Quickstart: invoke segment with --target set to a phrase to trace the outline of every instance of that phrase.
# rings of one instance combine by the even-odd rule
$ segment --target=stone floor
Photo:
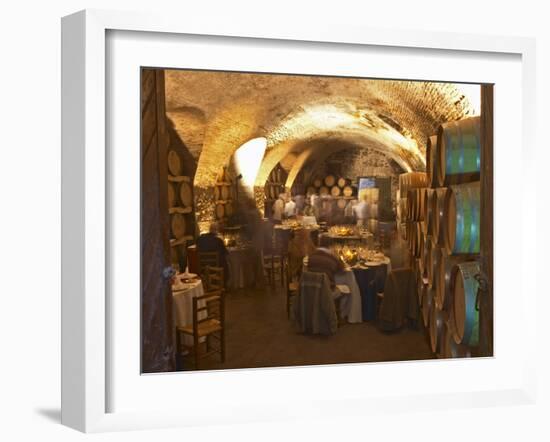
[[[296,332],[286,314],[286,298],[282,287],[263,290],[243,290],[226,294],[226,363],[220,363],[218,354],[201,361],[201,369],[211,370],[216,369],[247,368],[307,365],[430,359],[434,357],[431,352],[425,332],[420,324],[418,329],[407,328],[392,334],[379,332],[374,323],[346,324],[340,326],[335,335],[329,337],[300,335]],[[184,367],[188,369],[184,360]]]

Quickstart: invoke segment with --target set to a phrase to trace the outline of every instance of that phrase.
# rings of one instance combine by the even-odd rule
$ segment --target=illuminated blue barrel
[[[445,215],[447,218],[445,236],[445,248],[449,254],[477,254],[480,250],[480,186],[479,182],[450,186],[446,195],[445,206]]]
[[[456,121],[445,123],[439,127],[437,139],[437,152],[433,158],[435,159],[433,168],[436,176],[437,186],[442,186],[479,180],[480,174],[480,117],[474,117]]]

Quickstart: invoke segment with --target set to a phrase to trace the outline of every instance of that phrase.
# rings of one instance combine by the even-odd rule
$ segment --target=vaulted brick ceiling
[[[232,154],[244,143],[253,138],[262,136],[267,138],[268,145],[255,185],[263,186],[271,170],[280,160],[294,177],[302,166],[313,159],[327,156],[340,148],[367,146],[379,151],[396,161],[405,170],[421,170],[425,167],[424,156],[426,139],[435,132],[440,123],[477,113],[474,100],[467,98],[475,95],[474,89],[453,84],[386,80],[377,80],[302,76],[166,70],[166,96],[167,114],[179,136],[198,162],[194,184],[205,187],[212,185],[222,166],[228,164]]]

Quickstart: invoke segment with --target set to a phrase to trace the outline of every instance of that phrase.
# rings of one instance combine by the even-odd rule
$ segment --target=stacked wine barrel
[[[168,168],[168,209],[170,220],[170,231],[171,261],[178,264],[181,247],[185,247],[186,242],[193,239],[194,225],[193,204],[192,181],[190,177],[182,174],[183,168],[181,158],[178,152],[174,150],[169,150],[167,160]]]
[[[312,195],[320,195],[323,199],[323,205],[326,207],[330,206],[330,211],[335,211],[342,220],[344,216],[345,209],[351,202],[355,198],[356,190],[352,187],[350,179],[345,177],[336,177],[330,174],[323,177],[318,177],[314,179],[306,189],[306,194],[308,197]]]
[[[279,197],[280,193],[284,193],[285,189],[285,184],[287,177],[287,173],[280,164],[277,164],[271,172],[265,185],[265,194],[267,200],[275,200]]]
[[[215,184],[215,215],[218,220],[223,221],[232,216],[234,209],[233,203],[235,191],[233,181],[226,167],[224,166],[221,173],[218,176],[217,181]]]
[[[410,185],[413,179],[411,174],[403,174],[400,178],[399,199],[400,221],[405,223],[405,232],[418,280],[418,293],[423,322],[427,330],[432,351],[440,357],[467,357],[477,347],[479,340],[479,315],[477,303],[478,289],[480,239],[480,117],[476,117],[445,123],[440,126],[437,134],[427,140],[425,185]],[[416,177],[416,182],[421,183],[421,179]]]

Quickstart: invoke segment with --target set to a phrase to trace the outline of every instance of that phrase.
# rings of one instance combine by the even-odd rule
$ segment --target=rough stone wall
[[[329,174],[350,179],[354,182],[361,176],[371,176],[392,177],[392,202],[395,204],[398,185],[398,178],[399,174],[404,172],[395,162],[382,153],[368,147],[362,147],[364,148],[348,149],[331,154],[321,166],[313,170],[305,168],[303,178],[307,180],[309,185],[312,180],[316,178],[323,178]]]

